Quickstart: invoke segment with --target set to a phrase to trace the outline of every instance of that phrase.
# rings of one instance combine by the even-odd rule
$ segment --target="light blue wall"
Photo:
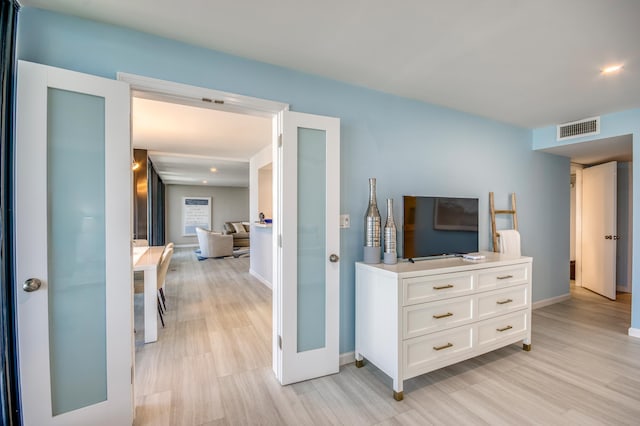
[[[566,145],[599,139],[632,134],[633,164],[640,160],[640,109],[634,109],[610,114],[602,115],[600,119],[601,131],[599,135],[578,138],[560,143],[556,142],[556,127],[552,126],[533,130],[533,149],[542,149],[562,145]],[[632,246],[632,300],[631,327],[640,333],[640,274],[640,238],[634,238]],[[632,216],[632,227],[634,231],[640,224],[640,173],[633,173],[632,182]],[[636,235],[633,231],[629,235]]]
[[[363,221],[367,201],[369,177],[377,177],[379,207],[383,208],[385,197],[394,198],[399,212],[402,194],[479,197],[480,201],[480,249],[490,249],[490,230],[488,212],[488,192],[495,191],[498,208],[507,208],[510,193],[516,191],[523,253],[534,257],[533,301],[541,300],[567,294],[569,283],[569,162],[566,158],[532,151],[532,131],[448,109],[225,54],[121,28],[30,8],[22,8],[19,19],[18,56],[22,59],[112,78],[120,71],[289,103],[292,110],[341,118],[341,212],[351,214],[353,227],[341,230],[341,323],[340,350],[345,353],[354,349],[354,262],[362,259]]]

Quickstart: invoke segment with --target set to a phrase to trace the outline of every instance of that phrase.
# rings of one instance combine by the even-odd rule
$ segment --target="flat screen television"
[[[423,257],[462,254],[478,251],[478,198],[415,196],[403,196],[403,203],[404,220],[403,225],[403,258],[410,259]]]

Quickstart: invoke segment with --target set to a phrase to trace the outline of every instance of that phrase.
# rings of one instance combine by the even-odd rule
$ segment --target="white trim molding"
[[[289,111],[289,105],[285,103],[246,96],[200,87],[163,80],[133,74],[118,72],[117,79],[129,83],[131,96],[148,99],[168,101],[185,105],[190,105],[269,118],[273,120],[273,134],[272,147],[274,155],[273,160],[273,170],[279,170],[281,158],[276,155],[279,151],[278,144],[278,139],[282,132],[282,118],[284,111]],[[282,302],[277,283],[273,293],[272,322],[272,343],[273,369],[280,381],[282,375],[281,360],[282,352],[279,348],[280,334],[278,329],[282,308]],[[282,185],[274,185],[274,211],[273,218],[275,224],[280,220],[280,211],[276,207],[280,205],[282,194]],[[276,224],[273,229],[272,245],[276,256],[277,236],[283,237],[282,233]],[[278,283],[280,279],[277,258],[273,261],[273,282]],[[275,174],[273,183],[277,183]]]
[[[249,269],[249,274],[256,278],[259,281],[267,287],[272,290],[273,290],[273,286],[271,282],[270,282],[252,269]]]
[[[535,302],[531,305],[533,310],[545,307],[553,304],[562,302],[570,299],[571,297],[570,293],[569,293],[562,295],[542,300]]]
[[[129,83],[133,96],[146,99],[167,101],[180,104],[207,108],[271,118],[282,110],[289,110],[289,105],[285,103],[240,95],[222,91],[143,76],[121,72],[117,72],[117,79]]]
[[[341,366],[356,362],[355,361],[355,351],[350,351],[352,352],[348,352],[340,354],[339,359],[339,365]]]
[[[631,337],[638,338],[640,338],[640,329],[631,327],[628,331],[628,335]]]
[[[629,288],[627,285],[623,284],[617,284],[616,287],[616,292],[626,293],[629,292]]]

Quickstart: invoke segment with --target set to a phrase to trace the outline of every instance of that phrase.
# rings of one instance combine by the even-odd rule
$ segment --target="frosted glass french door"
[[[275,297],[281,297],[281,314],[279,318],[279,329],[281,341],[281,366],[279,378],[283,385],[339,372],[339,294],[340,276],[339,253],[340,246],[339,221],[340,187],[340,119],[286,111],[283,114],[282,173],[282,206],[277,229],[282,235],[282,244],[279,258],[281,263],[281,281],[276,287]]]
[[[131,425],[133,418],[132,391],[132,348],[131,229],[131,154],[129,136],[129,88],[125,83],[27,62],[20,61],[18,67],[18,84],[14,198],[15,214],[16,282],[21,403],[24,425]]]

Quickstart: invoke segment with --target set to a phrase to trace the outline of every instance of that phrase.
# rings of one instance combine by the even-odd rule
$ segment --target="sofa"
[[[250,226],[249,222],[235,221],[224,222],[224,229],[223,233],[226,235],[231,235],[233,238],[233,244],[234,248],[241,247],[250,247]]]

